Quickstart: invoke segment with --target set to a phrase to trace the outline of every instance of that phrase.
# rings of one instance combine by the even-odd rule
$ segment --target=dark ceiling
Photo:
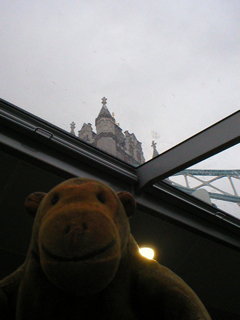
[[[191,286],[205,304],[213,319],[240,319],[240,305],[239,301],[240,295],[240,253],[223,245],[207,239],[170,223],[146,213],[137,211],[130,221],[132,233],[140,246],[145,245],[153,247],[156,253],[155,259],[179,275]],[[35,191],[48,191],[64,179],[31,164],[6,153],[0,152],[0,166],[1,170],[0,191],[0,223],[1,227],[0,238],[0,254],[1,258],[0,271],[0,279],[12,272],[24,261],[31,235],[31,230],[33,219],[24,212],[24,201],[29,194]]]

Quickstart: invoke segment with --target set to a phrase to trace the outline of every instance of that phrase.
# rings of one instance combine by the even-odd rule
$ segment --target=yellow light
[[[139,251],[141,255],[149,259],[153,259],[154,255],[154,250],[150,248],[144,247],[146,248],[140,248]]]

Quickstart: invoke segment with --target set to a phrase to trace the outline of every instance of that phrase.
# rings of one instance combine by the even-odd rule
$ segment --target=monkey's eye
[[[102,203],[103,205],[105,202],[105,198],[104,194],[100,193],[96,195],[98,196],[97,197],[98,201]]]
[[[52,199],[51,204],[54,205],[59,201],[59,195],[57,194],[55,195],[54,195]]]

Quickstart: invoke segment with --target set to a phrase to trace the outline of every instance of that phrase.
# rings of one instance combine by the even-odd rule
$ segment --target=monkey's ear
[[[27,212],[30,216],[35,217],[36,213],[38,209],[39,205],[44,197],[45,197],[46,193],[40,192],[36,192],[31,194],[30,194],[27,198],[25,202],[25,208]]]
[[[130,217],[134,214],[136,207],[136,203],[134,198],[132,194],[128,192],[124,191],[120,191],[122,192],[118,192],[117,194],[124,207],[126,213],[128,217]]]

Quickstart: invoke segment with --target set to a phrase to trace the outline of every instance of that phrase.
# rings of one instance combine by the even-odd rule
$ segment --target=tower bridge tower
[[[90,123],[84,123],[81,129],[78,134],[79,139],[83,140],[104,151],[132,165],[137,166],[145,162],[141,142],[139,142],[134,134],[127,131],[126,130],[123,134],[122,129],[116,121],[113,115],[109,111],[107,107],[107,98],[103,97],[102,100],[102,106],[100,111],[95,121],[96,132],[94,132]],[[71,125],[71,133],[75,135],[73,128],[73,122]]]

